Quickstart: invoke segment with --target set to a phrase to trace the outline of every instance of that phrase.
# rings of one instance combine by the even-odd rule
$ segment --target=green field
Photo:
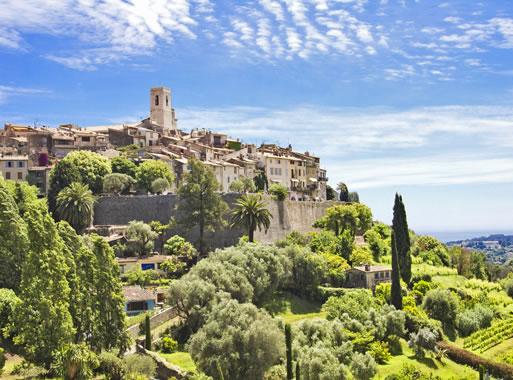
[[[468,380],[479,379],[479,374],[469,367],[458,364],[446,358],[443,359],[442,362],[428,355],[425,359],[421,360],[416,359],[413,352],[408,346],[406,342],[402,341],[403,355],[393,356],[387,364],[378,366],[378,373],[375,378],[378,380],[383,380],[389,375],[398,373],[403,365],[406,364],[414,365],[419,369],[425,372],[430,372],[440,377],[445,380],[464,380],[462,379]]]

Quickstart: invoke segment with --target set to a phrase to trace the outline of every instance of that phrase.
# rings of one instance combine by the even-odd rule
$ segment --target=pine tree
[[[28,227],[28,233],[30,242],[27,256],[23,264],[20,297],[22,305],[16,309],[15,316],[17,331],[15,343],[23,345],[28,360],[49,368],[54,358],[54,354],[72,341],[74,332],[69,303],[70,290],[66,276],[68,269],[65,258],[63,254],[64,244],[57,231],[55,223],[42,203],[33,203],[27,209],[25,216]]]
[[[151,351],[152,345],[151,331],[150,318],[149,314],[146,314],[145,319],[145,347],[146,349]]]
[[[392,278],[391,295],[391,299],[392,303],[395,307],[398,310],[402,309],[402,299],[400,279],[400,271],[395,236],[394,232],[392,232],[391,240],[392,264]]]
[[[409,284],[411,279],[411,257],[410,250],[411,244],[409,234],[407,219],[405,208],[402,198],[399,194],[396,193],[393,214],[393,221],[392,226],[396,240],[396,245],[401,275],[401,277],[406,284]]]
[[[287,323],[285,326],[285,332],[286,354],[286,358],[287,362],[286,366],[287,374],[287,380],[292,380],[293,378],[293,373],[292,352],[292,339],[291,328],[290,324]]]

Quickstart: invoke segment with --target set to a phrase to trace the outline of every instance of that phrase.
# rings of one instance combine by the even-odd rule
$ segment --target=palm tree
[[[57,197],[56,211],[59,218],[66,221],[79,233],[81,233],[92,224],[94,212],[94,207],[95,198],[88,186],[75,181],[74,183],[60,191]]]
[[[246,228],[248,232],[249,242],[254,242],[254,233],[257,228],[260,230],[264,228],[266,233],[270,226],[272,215],[268,209],[266,204],[259,195],[253,194],[244,194],[235,202],[235,206],[231,213],[232,217],[231,222],[232,227],[238,226]]]

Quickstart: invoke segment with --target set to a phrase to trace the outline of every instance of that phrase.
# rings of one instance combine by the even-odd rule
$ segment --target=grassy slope
[[[324,318],[326,314],[321,311],[322,303],[305,299],[289,293],[282,293],[275,296],[273,300],[264,305],[264,308],[273,315],[288,323],[295,323],[305,319],[309,319],[319,317]]]
[[[159,353],[159,357],[160,356],[170,363],[181,368],[183,370],[189,372],[196,372],[196,367],[189,353],[187,352],[182,352],[180,351],[170,354]]]
[[[407,345],[405,341],[402,341],[403,353],[402,355],[394,356],[392,358],[387,364],[379,366],[378,373],[376,377],[377,380],[386,378],[386,376],[399,372],[401,368],[404,364],[412,364],[423,371],[427,372],[431,372],[445,380],[453,379],[458,380],[462,379],[469,380],[478,379],[479,377],[478,373],[469,367],[458,364],[446,358],[441,362],[428,356],[424,360],[420,361],[415,358],[413,352]]]

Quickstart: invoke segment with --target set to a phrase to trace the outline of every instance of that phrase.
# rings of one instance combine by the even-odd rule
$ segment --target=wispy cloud
[[[50,91],[45,89],[30,88],[1,85],[0,86],[0,104],[7,102],[9,98],[21,96],[29,96],[46,94],[50,94]]]
[[[354,188],[377,187],[389,184],[404,185],[448,184],[461,183],[513,182],[513,156],[510,152],[513,147],[513,106],[494,107],[488,106],[457,106],[418,108],[405,111],[386,109],[346,109],[304,106],[287,109],[268,109],[248,107],[235,107],[220,109],[206,109],[190,108],[180,111],[181,128],[200,128],[206,125],[257,144],[264,142],[290,144],[300,150],[307,150],[321,157],[329,170],[332,181],[344,180],[350,182]],[[469,151],[480,152],[470,156]]]

